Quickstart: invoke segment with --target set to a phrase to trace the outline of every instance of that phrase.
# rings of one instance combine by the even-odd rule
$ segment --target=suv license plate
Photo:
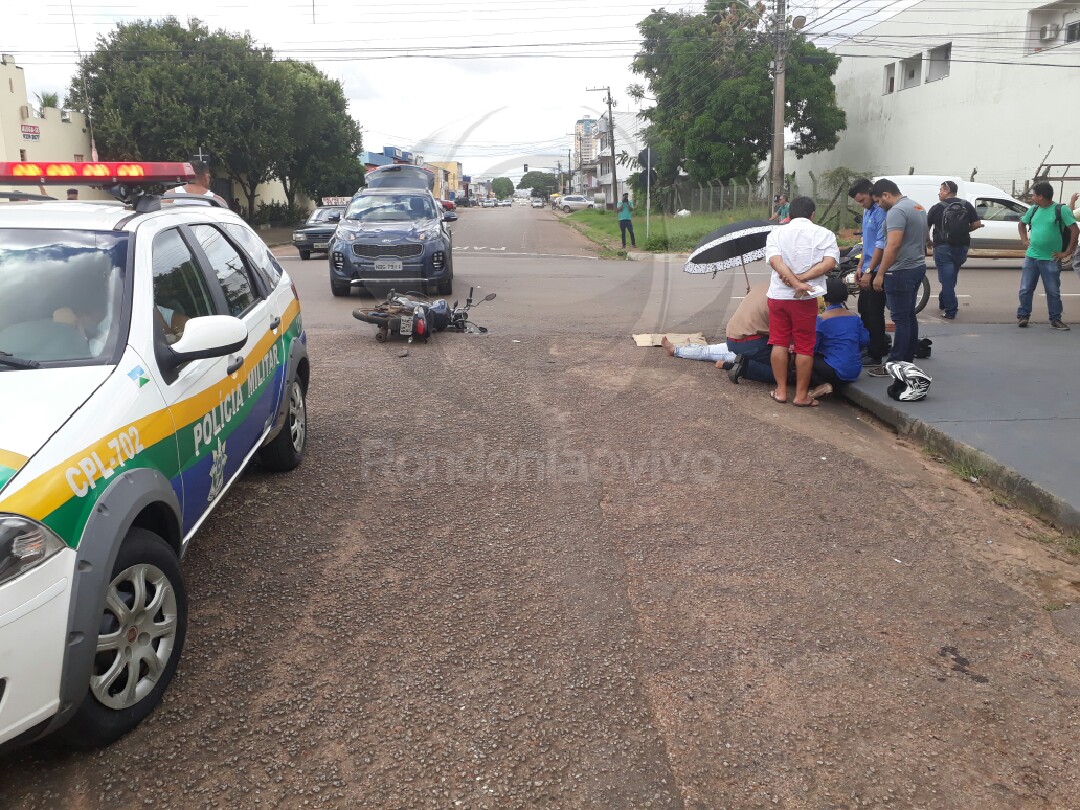
[[[411,315],[402,315],[400,321],[399,334],[405,336],[412,334],[413,318]]]
[[[328,242],[317,242],[312,246],[316,249],[328,249]]]
[[[375,261],[374,268],[375,272],[400,272],[402,269],[402,262],[397,260],[392,261]]]

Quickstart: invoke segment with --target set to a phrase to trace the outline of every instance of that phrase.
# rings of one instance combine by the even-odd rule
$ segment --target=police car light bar
[[[23,161],[19,162],[0,162],[0,182],[7,184],[68,184],[79,181],[95,185],[103,184],[124,183],[129,185],[172,182],[185,183],[196,179],[192,164],[183,162],[45,162]]]

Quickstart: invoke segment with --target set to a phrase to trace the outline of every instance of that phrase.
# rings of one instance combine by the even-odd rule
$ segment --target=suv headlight
[[[439,226],[435,226],[419,233],[416,238],[420,241],[429,241],[437,238],[441,236],[441,229]]]
[[[66,547],[62,540],[46,526],[26,518],[10,514],[0,516],[0,584],[12,580],[53,556]]]
[[[346,228],[338,227],[331,238],[351,242],[357,238],[357,232],[354,230]]]
[[[301,241],[305,238],[305,234],[298,232],[294,232],[292,235],[292,241]]]

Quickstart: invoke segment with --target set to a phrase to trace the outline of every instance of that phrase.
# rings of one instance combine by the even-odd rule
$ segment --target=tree
[[[644,137],[656,154],[656,168],[660,182],[671,183],[685,170],[695,183],[749,177],[771,150],[773,29],[768,19],[759,25],[764,7],[760,2],[756,11],[720,0],[708,0],[703,14],[656,10],[638,24],[644,40],[631,68],[643,76],[656,104],[643,114],[649,122]],[[794,150],[797,156],[834,148],[846,117],[836,103],[832,77],[840,61],[836,56],[813,45],[800,35],[791,35],[786,63],[786,123],[795,135]],[[638,85],[632,88],[639,99],[644,97],[646,87]]]
[[[555,176],[547,172],[536,170],[531,170],[522,177],[518,184],[517,188],[521,190],[526,189],[532,189],[535,196],[546,197],[557,188],[557,180]]]
[[[501,199],[512,197],[514,190],[513,181],[506,177],[500,177],[493,180],[491,187],[495,196]]]
[[[36,93],[34,94],[38,102],[38,110],[41,117],[45,118],[45,110],[48,108],[59,108],[59,94],[54,92],[46,92],[44,93]]]
[[[359,129],[347,112],[342,87],[308,64],[275,61],[271,49],[258,47],[250,36],[211,30],[196,19],[182,25],[174,17],[155,22],[144,21],[119,25],[108,36],[99,38],[95,51],[82,59],[68,93],[68,107],[92,113],[98,150],[103,159],[186,160],[203,149],[211,154],[212,169],[242,186],[249,212],[255,211],[258,186],[275,177],[281,179],[291,206],[298,191],[310,193],[354,193],[363,173],[356,156],[360,143]]]
[[[281,180],[288,203],[292,207],[297,191],[302,192],[316,200],[324,196],[351,196],[364,182],[364,167],[357,158],[363,143],[359,126],[349,114],[342,84],[326,76],[309,63],[288,61],[281,63],[287,72],[287,98],[282,100],[282,113],[289,122],[288,144],[279,151],[274,163],[275,174]]]

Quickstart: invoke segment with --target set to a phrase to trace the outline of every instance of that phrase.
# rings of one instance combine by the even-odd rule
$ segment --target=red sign
[[[24,140],[36,141],[40,141],[40,128],[35,125],[29,125],[23,124],[21,127],[22,136]]]

